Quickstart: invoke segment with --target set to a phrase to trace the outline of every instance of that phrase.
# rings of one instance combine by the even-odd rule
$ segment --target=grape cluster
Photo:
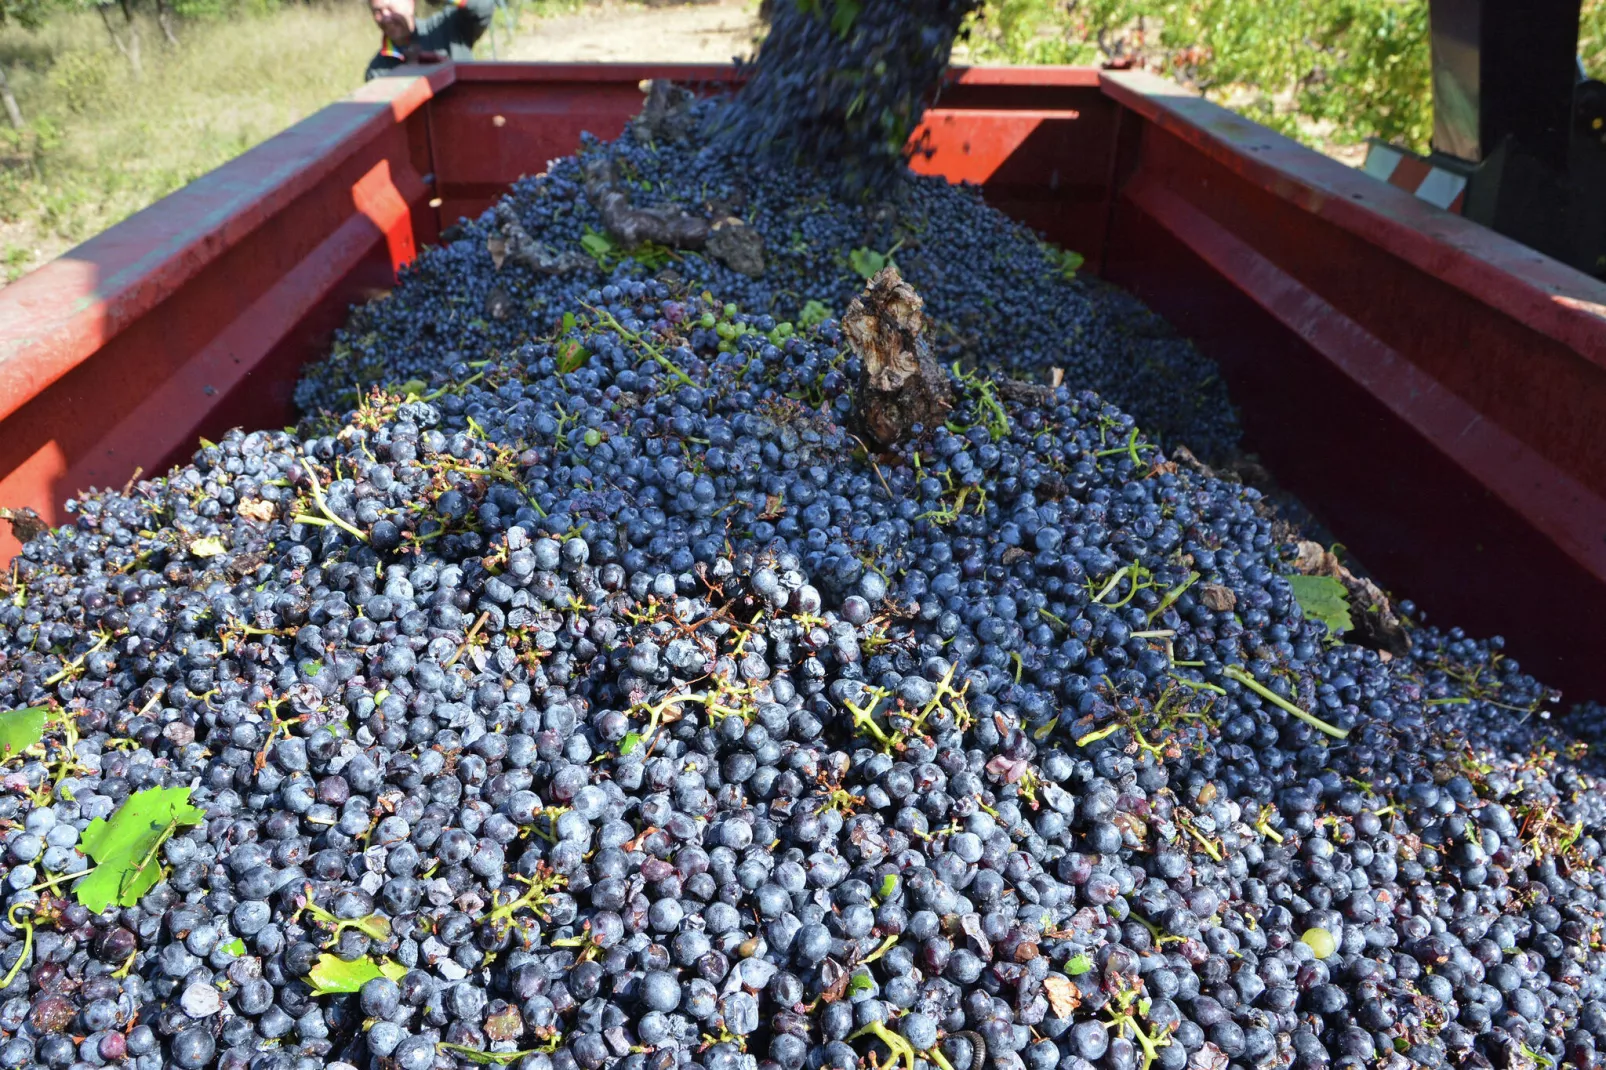
[[[1193,381],[1164,383],[1203,364],[1112,291],[1043,280],[1048,253],[964,191],[903,177],[898,201],[854,208],[805,175],[733,165],[713,149],[626,140],[586,146],[642,187],[745,192],[770,263],[759,281],[690,252],[622,251],[603,277],[575,259],[587,217],[579,161],[562,161],[420,263],[388,299],[358,311],[338,350],[303,386],[309,416],[296,431],[234,431],[165,476],[70,502],[74,522],[27,541],[0,596],[0,1068],[696,1070],[1205,1070],[1598,1067],[1606,1038],[1605,807],[1595,759],[1552,713],[1556,698],[1490,641],[1429,627],[1406,604],[1407,643],[1384,650],[1308,615],[1298,595],[1299,530],[1259,493],[1165,447],[1088,383],[1130,388],[1140,408],[1224,445],[1232,425]],[[829,265],[869,227],[929,229],[895,256],[930,300],[932,347],[956,345],[950,418],[882,451],[853,435],[861,360],[832,316],[801,318],[804,294],[843,309],[859,278]],[[1120,378],[1141,339],[1171,372]],[[1019,381],[989,369],[1059,366],[1066,384]]]

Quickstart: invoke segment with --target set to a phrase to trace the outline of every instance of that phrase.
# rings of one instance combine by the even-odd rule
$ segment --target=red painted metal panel
[[[1138,130],[1135,171],[1122,187],[1106,264],[1109,277],[1131,287],[1217,358],[1243,414],[1248,442],[1386,585],[1477,634],[1507,633],[1519,658],[1575,695],[1606,695],[1606,667],[1599,655],[1606,629],[1606,361],[1606,286],[1193,98],[1136,96],[1124,85]]]
[[[988,202],[1061,244],[1073,248],[1095,263],[1101,254],[1108,211],[1108,164],[1117,110],[1095,87],[1074,87],[1060,94],[1071,108],[1056,110],[1024,110],[952,107],[958,94],[945,94],[943,107],[929,110],[911,142],[920,147],[910,162],[916,171],[983,186]]]

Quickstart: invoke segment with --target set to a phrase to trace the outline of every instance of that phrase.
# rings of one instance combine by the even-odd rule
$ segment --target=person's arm
[[[490,28],[496,9],[496,0],[452,0],[451,5],[455,9],[452,13],[452,29],[455,42],[470,48]]]
[[[388,50],[381,50],[372,58],[365,71],[365,81],[371,80],[384,74],[398,66],[404,61],[401,56],[392,53]]]

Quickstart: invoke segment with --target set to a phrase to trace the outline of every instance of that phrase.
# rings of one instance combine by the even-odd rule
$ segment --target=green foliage
[[[817,327],[832,316],[831,310],[822,302],[811,299],[805,303],[798,317],[798,325],[804,329],[809,329]]]
[[[1065,972],[1073,977],[1088,973],[1092,968],[1092,961],[1086,953],[1078,953],[1070,958],[1065,965]]]
[[[312,995],[358,993],[367,981],[382,977],[398,980],[406,973],[406,969],[388,959],[377,962],[367,955],[351,961],[342,960],[334,954],[324,953],[315,962],[308,976],[312,986]]]
[[[42,25],[54,6],[51,0],[0,0],[0,26],[15,25],[27,29],[35,29]]]
[[[93,110],[117,79],[119,61],[110,50],[69,52],[54,64],[48,74],[48,85],[57,94],[61,105],[74,115],[83,115]]]
[[[205,812],[189,804],[190,788],[151,788],[130,795],[108,821],[98,817],[82,832],[82,848],[96,862],[96,868],[73,888],[81,905],[98,914],[112,905],[135,906],[139,898],[159,881],[160,873],[157,851],[179,826],[199,824],[205,820]]]
[[[42,741],[47,708],[42,706],[19,709],[0,713],[0,762],[6,761]]]
[[[135,21],[143,43],[140,72],[118,52],[94,7],[70,0],[0,0],[0,64],[27,124],[14,131],[0,113],[0,282],[5,282],[145,206],[361,85],[363,69],[378,41],[365,5],[290,4],[281,0],[217,0],[216,14],[174,3],[178,46],[169,46],[153,17],[154,0],[137,0]],[[112,24],[127,44],[127,30],[120,9],[112,9]]]
[[[1585,0],[1581,17],[1579,51],[1587,73],[1593,78],[1606,80],[1606,0]]]
[[[1311,0],[1297,4],[1261,0],[988,0],[972,28],[971,53],[977,60],[1025,63],[1084,62],[1121,56],[1168,74],[1268,125],[1308,141],[1352,143],[1372,135],[1424,149],[1432,129],[1427,4],[1416,0]],[[1606,22],[1606,0],[1591,0],[1585,15],[1586,28]]]
[[[1354,625],[1350,615],[1348,595],[1343,583],[1334,577],[1321,576],[1293,575],[1286,577],[1306,617],[1324,623],[1331,635],[1338,636],[1352,629]]]
[[[888,266],[896,267],[896,261],[892,258],[902,244],[901,240],[885,253],[878,252],[866,247],[854,248],[848,255],[849,266],[868,281]]]
[[[1063,249],[1050,242],[1043,242],[1044,250],[1060,277],[1066,281],[1071,281],[1075,279],[1078,272],[1085,263],[1085,258],[1077,252]]]
[[[604,271],[610,271],[624,258],[625,253],[611,236],[596,230],[588,225],[580,241],[583,251],[592,257]],[[667,247],[651,241],[645,241],[629,251],[629,256],[650,271],[660,270],[675,258],[673,251]]]

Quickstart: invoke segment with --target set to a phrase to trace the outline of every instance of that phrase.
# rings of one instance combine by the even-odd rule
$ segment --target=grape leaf
[[[222,555],[226,552],[226,548],[220,538],[213,536],[198,538],[189,545],[190,552],[197,557],[208,558]]]
[[[558,370],[563,374],[569,374],[584,366],[590,354],[582,345],[572,340],[565,340],[558,343],[557,349],[558,357]]]
[[[866,247],[859,247],[849,253],[849,263],[853,270],[868,280],[892,263],[890,256]]]
[[[620,752],[621,756],[631,754],[642,742],[642,738],[638,733],[630,732],[625,736],[621,742]]]
[[[1330,633],[1336,637],[1352,629],[1354,625],[1349,612],[1349,604],[1347,592],[1342,582],[1334,577],[1321,576],[1293,575],[1286,577],[1298,602],[1307,618],[1317,620],[1326,625]]]
[[[1054,244],[1044,242],[1043,249],[1049,261],[1061,278],[1067,281],[1074,280],[1079,270],[1085,263],[1085,258],[1079,253],[1061,248]]]
[[[1048,998],[1053,1015],[1060,1019],[1068,1019],[1080,1003],[1080,995],[1074,984],[1068,978],[1050,973],[1042,982],[1044,990]]]
[[[888,899],[895,894],[897,887],[897,880],[896,875],[889,873],[884,876],[880,888],[879,897],[884,900]]]
[[[7,760],[39,742],[42,738],[47,708],[42,706],[25,708],[0,713],[0,761]]]
[[[100,817],[91,822],[81,836],[83,848],[96,863],[96,868],[73,888],[79,902],[97,915],[112,905],[135,906],[139,898],[159,881],[161,868],[156,856],[161,844],[180,826],[204,823],[206,812],[189,804],[190,788],[151,788],[130,795],[109,821]]]
[[[1070,958],[1065,965],[1065,972],[1071,976],[1078,976],[1088,973],[1092,968],[1092,964],[1088,955],[1079,953]]]
[[[237,937],[232,940],[222,945],[225,950],[238,957],[245,955],[247,949],[244,942],[241,938]]]
[[[351,962],[325,952],[315,962],[307,978],[313,986],[312,996],[359,992],[367,981],[382,977],[398,980],[406,973],[407,969],[388,959],[377,962],[365,955]]]

